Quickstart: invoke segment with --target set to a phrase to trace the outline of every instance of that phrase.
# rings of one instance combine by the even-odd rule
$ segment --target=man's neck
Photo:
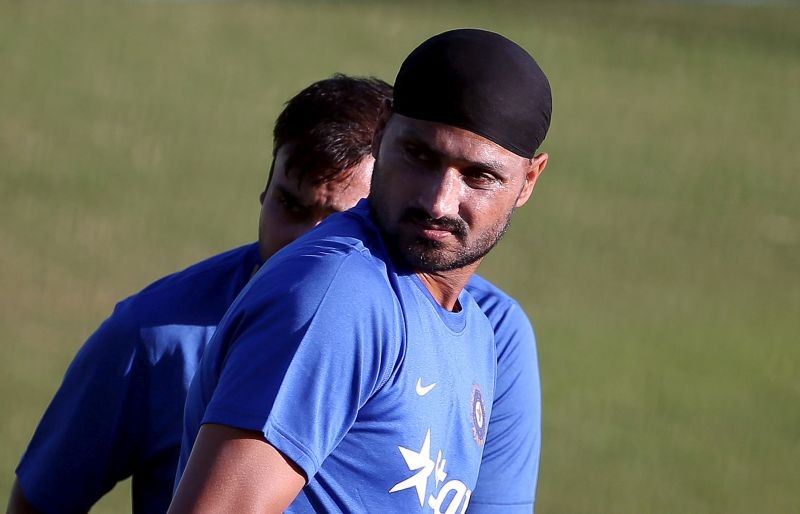
[[[458,299],[461,292],[478,267],[480,261],[464,267],[444,272],[416,272],[423,283],[437,302],[445,309],[452,312],[458,312],[463,307],[459,304]]]

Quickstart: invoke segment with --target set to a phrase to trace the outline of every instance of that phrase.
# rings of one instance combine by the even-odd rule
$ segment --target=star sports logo
[[[398,448],[410,472],[415,472],[410,477],[394,485],[389,492],[393,493],[414,488],[418,498],[420,506],[424,506],[430,477],[433,475],[435,479],[435,492],[427,496],[427,504],[434,514],[463,514],[466,510],[471,496],[471,492],[464,483],[458,480],[446,481],[440,489],[439,485],[447,479],[446,461],[440,449],[435,462],[431,458],[431,431],[428,429],[419,452],[399,445]]]

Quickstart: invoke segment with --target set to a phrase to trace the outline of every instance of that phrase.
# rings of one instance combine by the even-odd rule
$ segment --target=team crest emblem
[[[472,388],[471,411],[471,416],[473,437],[479,446],[483,446],[485,442],[488,421],[486,415],[486,411],[484,399],[480,386],[474,383]]]

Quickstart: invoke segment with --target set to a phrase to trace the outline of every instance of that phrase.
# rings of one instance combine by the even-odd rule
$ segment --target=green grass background
[[[119,300],[160,276],[222,250],[255,239],[259,196],[269,164],[272,123],[283,101],[310,82],[337,72],[374,74],[391,82],[402,58],[425,37],[450,27],[478,26],[501,31],[532,51],[550,76],[554,91],[553,126],[544,146],[552,159],[529,205],[519,211],[509,234],[481,270],[519,299],[533,319],[539,339],[544,401],[544,441],[537,512],[545,513],[800,513],[800,144],[800,6],[738,6],[684,2],[473,2],[449,3],[287,2],[283,3],[27,2],[0,2],[0,500],[4,504],[17,461],[76,349]],[[96,512],[127,511],[130,487],[124,483],[98,505]]]

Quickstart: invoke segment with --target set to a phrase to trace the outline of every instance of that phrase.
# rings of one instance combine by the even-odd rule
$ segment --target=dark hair
[[[318,81],[308,86],[288,101],[276,121],[273,133],[273,163],[278,150],[285,145],[291,145],[286,168],[287,172],[291,169],[299,183],[306,179],[316,182],[330,181],[344,171],[356,165],[370,153],[373,134],[376,129],[381,108],[385,100],[392,98],[392,86],[377,78],[350,77],[343,74],[335,74],[330,78]]]

